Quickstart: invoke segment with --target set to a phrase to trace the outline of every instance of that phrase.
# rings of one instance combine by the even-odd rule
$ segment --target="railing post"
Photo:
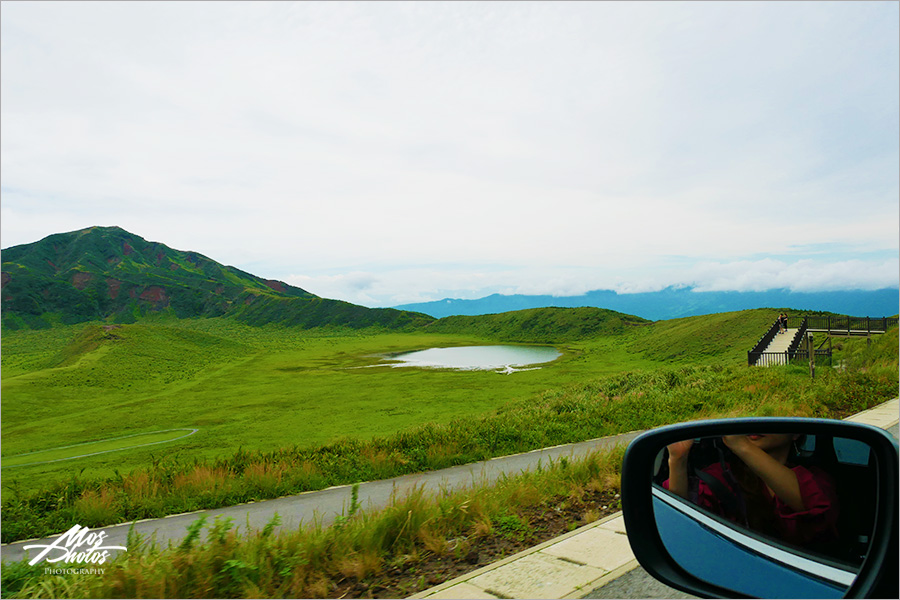
[[[812,334],[808,334],[807,341],[807,346],[809,358],[809,365],[810,377],[814,379],[815,373],[815,351],[813,343],[813,338]]]

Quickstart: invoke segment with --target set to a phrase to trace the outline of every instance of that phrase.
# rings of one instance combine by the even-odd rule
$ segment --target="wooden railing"
[[[778,330],[778,322],[776,321],[748,354],[748,365],[767,366],[789,364],[794,361],[809,361],[809,353],[805,348],[800,349],[808,332],[825,333],[830,335],[866,336],[885,333],[889,328],[898,326],[898,317],[882,317],[878,318],[864,317],[803,315],[788,317],[788,328],[798,328],[787,350],[783,352],[765,352]],[[825,357],[831,358],[831,348],[814,350],[814,358]]]
[[[752,366],[769,366],[793,364],[803,364],[808,363],[809,354],[807,350],[803,349],[792,352],[759,352],[755,358],[756,362]],[[830,348],[818,348],[813,350],[817,362],[821,359],[828,359],[830,365],[832,358],[832,353]]]
[[[898,317],[882,317],[878,318],[866,317],[834,316],[806,316],[809,330],[815,332],[824,332],[835,335],[868,335],[885,333],[889,328],[898,326]]]
[[[788,365],[791,359],[787,352],[752,352],[748,352],[748,362],[750,366],[761,366],[765,367],[777,365]]]
[[[775,354],[780,355],[785,353],[766,353],[764,352],[779,331],[779,322],[776,320],[767,332],[759,340],[752,350],[748,351],[748,364],[751,366],[757,365],[759,360],[766,354]],[[768,366],[768,364],[764,364],[763,366]]]
[[[788,349],[788,354],[796,354],[805,338],[808,330],[808,318],[804,316],[796,332]],[[790,324],[790,320],[788,320],[788,324]]]
[[[754,354],[752,366],[769,366],[793,364],[803,364],[808,363],[809,352],[805,349],[801,349],[793,352],[759,352]],[[832,356],[831,348],[818,348],[813,351],[817,362],[821,359],[828,359],[829,364],[831,364]]]

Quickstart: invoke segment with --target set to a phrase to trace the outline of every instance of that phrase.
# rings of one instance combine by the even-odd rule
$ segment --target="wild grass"
[[[427,423],[395,434],[366,441],[350,438],[319,446],[291,446],[269,451],[242,451],[208,462],[164,458],[150,468],[134,470],[126,476],[91,481],[76,478],[30,495],[19,496],[6,503],[4,536],[31,537],[52,534],[63,516],[80,523],[108,524],[268,498],[336,485],[384,478],[445,467],[538,448],[702,418],[744,416],[803,416],[842,417],[897,395],[897,367],[850,371],[825,370],[811,381],[803,368],[692,367],[684,366],[645,372],[628,372],[544,392],[531,399],[512,402],[484,415],[459,417],[446,424]]]
[[[375,588],[390,578],[389,571],[412,566],[428,556],[465,556],[488,536],[496,535],[519,539],[532,529],[528,512],[561,510],[580,489],[591,488],[617,493],[620,479],[621,448],[607,453],[596,453],[583,459],[553,462],[536,471],[505,478],[493,485],[429,494],[418,489],[402,497],[394,497],[387,508],[372,512],[351,509],[347,517],[328,528],[316,527],[279,532],[277,519],[262,529],[239,537],[228,519],[210,523],[200,520],[191,525],[183,542],[162,549],[133,536],[127,543],[128,551],[106,566],[104,575],[53,577],[22,564],[3,564],[4,597],[24,598],[45,597],[161,598],[165,597],[274,598],[293,597],[316,598],[333,597],[338,584],[359,580]],[[584,519],[593,518],[589,509]]]
[[[237,449],[210,459],[180,455],[151,456],[144,465],[105,477],[79,474],[30,491],[5,480],[10,489],[3,507],[5,540],[61,532],[75,523],[94,526],[223,505],[458,464],[529,449],[699,418],[759,415],[842,417],[897,396],[897,329],[872,340],[844,340],[836,347],[844,369],[819,368],[811,381],[805,367],[749,368],[724,355],[692,365],[684,355],[665,355],[665,365],[640,353],[637,337],[624,346],[602,338],[567,347],[567,358],[543,374],[543,386],[498,403],[492,408],[410,426],[382,435],[338,439],[318,444],[297,443],[273,448]],[[358,502],[332,527],[278,533],[277,522],[249,535],[238,536],[229,522],[195,523],[179,546],[161,549],[137,537],[128,541],[129,551],[98,576],[54,576],[23,563],[2,565],[3,597],[332,597],[340,582],[362,581],[375,587],[388,580],[396,569],[414,565],[430,556],[464,556],[491,535],[519,539],[530,534],[529,507],[556,511],[595,490],[618,490],[621,451],[579,461],[561,460],[534,473],[505,478],[496,485],[430,495],[419,491],[394,501],[387,509],[374,513],[358,511]],[[307,345],[304,369],[333,372],[334,365],[358,364],[367,347],[409,344],[413,338],[341,334],[296,340]],[[281,364],[290,349],[268,352],[264,337],[247,344],[272,364]],[[96,359],[96,349],[63,369],[103,363],[110,355]],[[650,337],[646,352],[659,358],[665,345]],[[610,374],[602,357],[633,368]],[[583,523],[599,517],[600,509],[590,506],[583,511]],[[685,335],[684,324],[671,325],[674,339]],[[478,394],[474,384],[465,393]],[[197,321],[198,330],[211,325]],[[397,384],[415,380],[398,377]]]
[[[737,330],[734,338],[718,340],[723,355],[690,364],[687,356],[673,356],[664,363],[650,361],[638,349],[651,327],[638,327],[633,337],[601,338],[564,346],[565,357],[541,370],[503,374],[344,368],[374,362],[373,353],[456,343],[473,343],[473,339],[442,335],[327,333],[311,336],[272,327],[267,332],[212,320],[184,322],[181,329],[168,325],[143,324],[112,330],[119,336],[64,367],[34,371],[4,380],[3,455],[27,451],[37,445],[81,441],[90,434],[110,438],[110,429],[128,424],[148,428],[195,426],[202,432],[178,442],[49,465],[4,470],[3,542],[61,532],[77,522],[107,524],[233,504],[456,465],[527,450],[699,418],[758,415],[845,416],[897,395],[897,329],[862,348],[847,344],[846,370],[821,368],[812,381],[804,367],[750,368],[743,365],[750,329],[731,313],[693,321],[696,334]],[[153,388],[163,367],[145,365],[130,372],[130,389],[109,380],[125,360],[139,360],[142,354],[175,364],[196,361],[192,376]],[[706,342],[688,343],[688,319],[656,324],[664,333],[644,339],[650,354],[678,341],[700,353]],[[749,311],[748,321],[768,319],[767,311]],[[55,385],[59,378],[68,378],[79,385]]]

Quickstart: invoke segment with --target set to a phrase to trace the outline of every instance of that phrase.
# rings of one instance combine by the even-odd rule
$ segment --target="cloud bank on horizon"
[[[687,284],[701,290],[793,289],[799,291],[897,287],[900,270],[900,4],[878,2],[786,3],[555,3],[17,2],[4,4],[0,35],[0,233],[3,248],[94,225],[118,225],[139,235],[320,294],[373,307],[502,293],[574,295],[598,288],[634,293]]]

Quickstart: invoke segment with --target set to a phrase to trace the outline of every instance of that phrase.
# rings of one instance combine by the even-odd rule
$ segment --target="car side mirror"
[[[627,448],[622,467],[622,505],[629,542],[638,561],[654,577],[675,588],[702,597],[790,597],[795,598],[898,597],[898,448],[896,440],[884,431],[870,426],[833,420],[789,418],[744,418],[688,423],[664,427],[639,435]]]

